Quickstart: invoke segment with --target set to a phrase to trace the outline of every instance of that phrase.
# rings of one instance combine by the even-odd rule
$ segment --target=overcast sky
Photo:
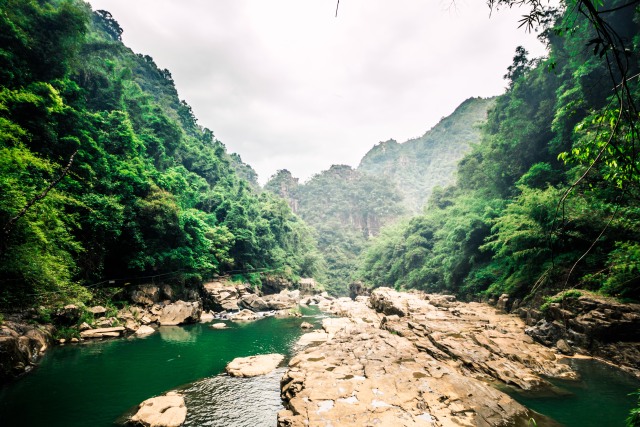
[[[377,142],[393,138],[401,142],[423,134],[467,98],[477,96],[487,97],[502,93],[506,84],[502,77],[511,63],[516,46],[523,45],[535,56],[543,55],[544,49],[534,36],[517,27],[522,10],[504,10],[491,14],[484,0],[415,0],[342,0],[335,18],[336,0],[89,0],[92,8],[109,10],[124,30],[123,42],[136,52],[151,55],[160,68],[168,68],[172,74],[180,96],[190,104],[200,124],[211,129],[231,152],[236,152],[257,171],[262,184],[279,169],[288,169],[303,180],[335,164],[357,165],[365,153]]]

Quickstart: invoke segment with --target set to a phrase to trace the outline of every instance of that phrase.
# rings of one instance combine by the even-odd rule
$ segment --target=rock
[[[211,325],[211,328],[220,330],[221,329],[226,329],[227,327],[228,326],[224,323],[220,322],[219,323],[215,323]]]
[[[238,321],[252,321],[257,319],[258,317],[255,313],[249,310],[245,309],[244,309],[230,316],[231,320]]]
[[[283,310],[292,308],[296,306],[297,302],[289,293],[285,291],[278,294],[267,295],[262,298],[266,306],[266,310]]]
[[[329,334],[325,332],[321,331],[316,331],[304,334],[297,341],[296,345],[301,347],[305,347],[312,344],[326,342],[329,338]]]
[[[78,329],[80,332],[92,329],[92,328],[87,322],[83,322],[83,323],[79,325]]]
[[[349,284],[349,297],[354,300],[359,296],[364,296],[368,297],[370,295],[371,291],[371,290],[364,285],[361,281],[356,281]]]
[[[146,336],[155,333],[156,331],[155,329],[151,327],[146,325],[142,325],[135,331],[135,335],[140,337],[141,336]]]
[[[69,326],[76,325],[82,314],[82,310],[78,306],[74,304],[69,304],[58,310],[53,314],[54,320],[57,325]]]
[[[177,427],[182,425],[186,419],[187,409],[185,405],[184,398],[176,393],[170,392],[165,395],[148,399],[141,403],[137,413],[129,420],[135,425],[141,425],[147,427]]]
[[[640,371],[640,352],[635,351],[636,348],[640,349],[640,304],[621,303],[615,300],[582,290],[578,291],[569,291],[555,295],[544,313],[538,310],[527,309],[525,314],[528,327],[525,332],[536,341],[550,347],[556,346],[564,354],[572,354],[576,351],[600,357],[620,364],[628,369]]]
[[[277,276],[268,275],[261,278],[261,290],[264,295],[278,294],[279,293],[293,288],[293,283],[287,279]]]
[[[89,308],[88,311],[91,312],[94,316],[95,317],[101,317],[105,315],[107,311],[107,310],[105,307],[101,306],[96,306]]]
[[[269,373],[277,367],[284,358],[284,356],[280,354],[268,354],[264,355],[261,355],[235,359],[226,366],[226,371],[229,375],[237,377],[250,377],[262,375]]]
[[[312,278],[301,278],[298,283],[299,289],[302,295],[311,295],[315,294],[319,292],[319,287],[316,281]]]
[[[201,314],[200,321],[200,322],[204,323],[205,322],[209,322],[213,320],[214,320],[214,315],[210,312],[204,312]]]
[[[180,300],[165,306],[164,306],[159,316],[158,322],[162,325],[170,326],[197,322],[200,318],[202,310],[201,306],[199,302],[187,302]]]
[[[313,325],[307,322],[302,322],[300,326],[300,328],[305,329],[313,329]]]
[[[281,380],[281,396],[286,408],[278,414],[278,426],[312,426],[339,425],[362,426],[377,424],[383,426],[505,425],[510,420],[527,415],[527,410],[508,396],[479,380],[459,373],[445,361],[439,361],[422,352],[407,339],[362,322],[350,322],[352,327],[339,330],[334,338],[316,347],[309,348],[296,356],[289,362],[289,368]]]
[[[270,308],[263,298],[260,297],[255,294],[247,294],[240,298],[237,305],[241,308],[247,309],[255,312],[264,311],[270,310]]]
[[[567,342],[567,341],[563,339],[559,339],[556,344],[556,348],[562,353],[566,355],[572,355],[575,353],[574,352],[571,347]]]
[[[79,339],[75,337],[71,338],[70,342],[73,343],[78,343],[79,341]]]
[[[205,309],[212,310],[216,312],[227,311],[235,311],[239,309],[238,300],[242,295],[249,293],[245,285],[241,284],[236,284],[225,281],[212,281],[204,284],[202,288],[203,304]]]
[[[80,332],[81,338],[88,339],[106,338],[115,337],[120,337],[125,329],[124,327],[120,326],[119,327],[101,328],[87,330]]]
[[[510,312],[511,307],[511,303],[510,296],[507,294],[502,294],[498,299],[496,304],[496,308],[505,312]]]
[[[0,383],[18,376],[31,369],[39,360],[47,349],[52,341],[52,326],[45,327],[8,321],[4,321],[0,326]]]
[[[137,304],[145,306],[150,306],[155,304],[160,301],[160,289],[158,286],[150,284],[146,284],[144,285],[140,285],[132,289],[129,297],[131,301]]]

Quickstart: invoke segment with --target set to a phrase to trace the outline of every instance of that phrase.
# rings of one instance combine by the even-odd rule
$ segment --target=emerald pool
[[[254,322],[242,323],[227,322],[229,329],[215,330],[206,323],[191,325],[159,328],[159,332],[144,338],[119,339],[54,347],[47,352],[37,369],[0,390],[0,425],[4,427],[55,426],[65,427],[112,426],[116,420],[143,400],[177,388],[183,388],[189,411],[187,425],[233,426],[275,426],[275,415],[280,408],[279,381],[284,369],[277,370],[274,374],[254,379],[235,379],[221,374],[226,364],[234,358],[267,353],[280,353],[289,356],[301,332],[300,325],[302,321],[319,324],[322,316],[317,310],[304,308],[304,318],[280,318],[268,317]],[[246,420],[253,410],[259,418],[254,421]],[[260,404],[250,401],[257,396],[262,398]]]

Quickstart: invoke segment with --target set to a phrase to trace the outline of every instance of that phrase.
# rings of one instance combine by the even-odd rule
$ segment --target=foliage
[[[537,292],[550,296],[568,288],[582,288],[620,297],[639,298],[640,226],[637,205],[640,195],[637,155],[638,131],[637,101],[640,94],[640,83],[631,77],[640,71],[638,57],[623,52],[636,52],[640,41],[639,11],[636,6],[615,0],[600,4],[579,0],[565,9],[544,9],[539,2],[501,0],[489,3],[493,7],[528,4],[533,10],[521,23],[538,27],[549,48],[549,57],[530,61],[525,50],[519,47],[505,76],[509,83],[506,93],[497,98],[482,132],[482,139],[459,163],[457,185],[434,192],[423,214],[386,232],[370,244],[361,259],[360,277],[373,286],[390,285],[400,287],[452,292],[464,297],[495,295],[507,292],[523,298]],[[606,38],[607,34],[619,36],[614,42]]]
[[[629,427],[636,427],[640,426],[640,390],[636,391],[638,392],[632,393],[632,394],[638,397],[638,403],[636,407],[631,409],[630,413],[626,420],[626,426]]]
[[[258,191],[254,171],[236,155],[230,155],[209,129],[199,126],[189,106],[179,99],[169,71],[159,69],[150,56],[134,54],[120,42],[122,29],[107,11],[91,12],[88,5],[77,0],[22,1],[6,0],[0,2],[0,197],[0,224],[2,231],[0,246],[0,299],[3,304],[17,306],[40,304],[55,306],[71,302],[83,303],[110,293],[100,287],[111,278],[118,283],[152,277],[168,277],[176,281],[197,282],[211,276],[231,272],[250,274],[268,271],[292,278],[316,274],[321,266],[313,233],[279,198]]]

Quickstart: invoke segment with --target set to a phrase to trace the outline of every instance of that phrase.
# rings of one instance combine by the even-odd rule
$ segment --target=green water
[[[208,383],[219,381],[214,390],[227,389],[226,396],[235,401],[247,393],[238,386],[249,382],[234,385],[230,377],[218,375],[232,358],[267,353],[290,354],[294,343],[301,334],[300,324],[303,320],[318,324],[317,312],[306,312],[313,317],[277,319],[272,317],[244,324],[226,322],[230,327],[225,330],[212,330],[207,323],[180,327],[160,327],[159,332],[145,338],[121,339],[52,348],[45,356],[37,369],[14,383],[0,390],[0,426],[36,426],[87,427],[113,426],[115,420],[143,400],[181,386],[197,390]],[[269,388],[271,392],[271,401],[276,400],[275,413],[279,407],[279,376],[271,376],[267,387],[261,378],[252,389]],[[194,393],[187,395],[187,407],[190,399],[195,400]],[[199,425],[220,425],[214,421]],[[275,425],[275,416],[270,423],[264,425]]]
[[[509,394],[521,403],[535,411],[550,417],[567,427],[621,427],[625,425],[625,420],[630,410],[637,402],[637,397],[628,396],[640,388],[640,380],[620,370],[594,360],[582,359],[572,359],[570,362],[573,368],[578,371],[581,377],[580,381],[551,381],[557,388],[552,392],[543,392],[538,394],[510,392]]]

